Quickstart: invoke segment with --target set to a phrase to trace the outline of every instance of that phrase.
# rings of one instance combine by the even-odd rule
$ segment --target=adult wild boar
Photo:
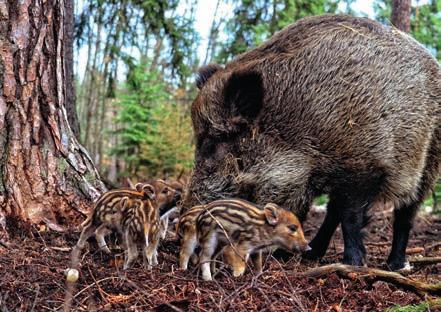
[[[184,210],[193,205],[221,198],[240,197],[261,204],[271,201],[290,209],[304,221],[314,196],[324,193],[330,194],[326,217],[317,234],[310,244],[312,250],[306,255],[313,258],[322,257],[337,226],[341,223],[345,246],[343,262],[348,264],[363,265],[365,254],[361,231],[367,220],[366,213],[373,203],[380,200],[389,200],[395,204],[392,248],[387,262],[390,269],[395,270],[405,267],[405,252],[412,223],[417,209],[435,182],[440,171],[441,141],[441,69],[435,59],[420,45],[406,34],[368,19],[337,15],[327,15],[303,19],[283,29],[262,45],[239,56],[223,68],[217,65],[200,68],[197,84],[200,91],[192,105],[192,118],[196,141],[195,165],[184,203]]]

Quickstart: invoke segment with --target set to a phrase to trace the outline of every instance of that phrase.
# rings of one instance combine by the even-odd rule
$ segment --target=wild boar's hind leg
[[[419,206],[419,203],[413,203],[410,205],[405,205],[401,207],[395,208],[394,212],[393,235],[392,249],[388,258],[387,263],[389,269],[395,271],[400,269],[405,268],[405,253],[408,242],[409,235],[416,212]]]
[[[325,254],[331,239],[336,229],[340,223],[340,214],[337,200],[331,194],[330,199],[327,205],[327,210],[325,218],[318,232],[315,236],[313,240],[309,244],[312,250],[305,252],[303,256],[308,259],[314,260],[322,258]]]
[[[413,220],[419,207],[437,180],[441,165],[441,161],[439,156],[441,153],[441,127],[434,132],[431,146],[428,155],[424,172],[418,188],[418,192],[416,198],[411,202],[395,208],[394,213],[393,236],[392,248],[387,261],[388,268],[394,271],[405,268],[406,264],[405,253],[408,241],[410,231],[412,227]]]

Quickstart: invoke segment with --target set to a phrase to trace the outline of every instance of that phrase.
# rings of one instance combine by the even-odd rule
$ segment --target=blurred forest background
[[[70,121],[77,136],[90,153],[103,179],[110,185],[118,185],[126,178],[137,180],[153,177],[167,177],[190,171],[193,163],[193,147],[190,114],[191,103],[197,92],[194,82],[194,75],[199,66],[213,62],[224,64],[235,56],[261,43],[277,31],[303,17],[327,13],[347,13],[358,16],[367,16],[390,26],[392,0],[380,1],[284,0],[133,0],[78,0],[75,5],[75,43],[74,47],[77,121]],[[441,0],[412,1],[410,28],[411,35],[424,45],[441,61]],[[434,205],[441,200],[441,186],[438,185],[437,195],[427,200],[426,205]]]

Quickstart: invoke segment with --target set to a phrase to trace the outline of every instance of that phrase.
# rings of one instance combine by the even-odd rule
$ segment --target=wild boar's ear
[[[226,83],[224,93],[224,100],[226,105],[231,111],[233,118],[238,116],[243,117],[248,120],[254,119],[259,113],[262,107],[264,94],[262,77],[260,73],[253,71],[240,71],[238,72],[233,72],[232,74]]]
[[[210,65],[203,66],[199,69],[196,78],[196,83],[197,87],[199,90],[203,87],[210,77],[218,71],[222,69],[221,65],[215,64],[208,64]]]
[[[276,225],[278,222],[279,214],[277,209],[274,205],[270,204],[268,204],[264,207],[264,211],[266,219],[270,225]]]

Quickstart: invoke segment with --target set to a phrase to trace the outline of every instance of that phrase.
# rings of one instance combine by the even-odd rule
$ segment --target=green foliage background
[[[179,174],[180,170],[191,170],[193,152],[191,124],[190,117],[184,106],[177,104],[172,95],[168,93],[166,83],[160,79],[160,75],[157,71],[147,70],[152,65],[150,61],[143,59],[139,62],[129,58],[127,62],[129,68],[126,82],[117,93],[116,101],[120,108],[115,121],[120,126],[116,133],[121,139],[111,152],[122,157],[126,164],[126,170],[121,174],[133,177],[153,177]]]

